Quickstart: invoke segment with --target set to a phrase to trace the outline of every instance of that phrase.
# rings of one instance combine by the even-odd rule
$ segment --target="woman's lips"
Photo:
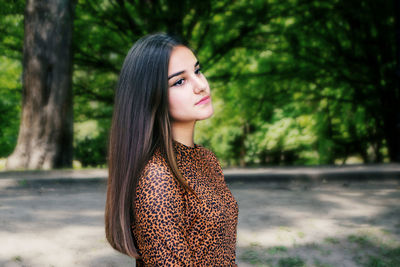
[[[210,96],[205,96],[207,97],[202,98],[200,101],[195,104],[196,105],[206,104],[206,103],[210,102],[211,99]]]

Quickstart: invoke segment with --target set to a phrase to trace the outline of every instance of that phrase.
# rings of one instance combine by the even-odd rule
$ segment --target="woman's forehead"
[[[197,61],[197,59],[191,50],[184,46],[178,46],[174,48],[173,49],[170,56],[168,72],[169,75],[178,72],[188,70],[192,70]]]

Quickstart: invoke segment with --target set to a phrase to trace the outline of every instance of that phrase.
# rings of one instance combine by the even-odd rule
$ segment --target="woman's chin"
[[[207,119],[211,117],[212,117],[212,116],[214,112],[212,108],[210,111],[204,114],[197,119],[198,121]]]

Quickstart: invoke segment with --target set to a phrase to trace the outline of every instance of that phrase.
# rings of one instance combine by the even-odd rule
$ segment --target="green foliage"
[[[268,248],[267,251],[269,254],[274,255],[275,255],[282,252],[286,252],[289,250],[286,247],[282,246],[273,246],[275,247]]]
[[[22,70],[21,64],[23,35],[23,12],[25,1],[17,1],[0,1],[1,10],[0,15],[0,101],[0,157],[7,157],[13,150],[17,141],[21,109],[21,94],[22,86],[21,82]]]
[[[18,128],[20,120],[21,84],[21,66],[19,61],[2,56],[0,58],[0,135],[0,157],[4,157],[10,154],[15,147],[18,135]]]
[[[382,148],[386,134],[382,130],[382,125],[386,111],[382,113],[376,109],[381,105],[382,97],[378,88],[390,91],[389,87],[382,88],[383,84],[377,82],[375,75],[376,71],[394,67],[393,56],[394,46],[383,48],[382,40],[378,41],[373,33],[369,36],[362,32],[353,33],[356,25],[371,25],[367,32],[378,26],[382,38],[393,44],[393,19],[382,20],[376,18],[385,14],[393,18],[389,3],[378,13],[371,12],[375,5],[371,0],[354,3],[342,1],[330,1],[326,2],[314,1],[299,4],[295,1],[281,6],[285,11],[271,5],[269,12],[278,12],[278,16],[261,27],[267,32],[272,32],[263,48],[252,51],[253,46],[261,45],[255,38],[239,56],[239,50],[221,60],[221,66],[228,66],[231,73],[228,77],[215,74],[215,79],[222,79],[217,85],[217,97],[224,100],[223,110],[217,111],[224,113],[209,129],[219,133],[225,126],[243,129],[240,137],[243,152],[235,157],[244,156],[246,164],[332,164],[339,158],[344,163],[350,155],[356,155],[366,162],[383,160],[384,156]],[[353,20],[344,10],[362,9],[366,11]],[[379,66],[371,62],[371,49],[376,52],[375,57],[385,59]],[[376,40],[375,46],[366,45],[367,40]],[[380,110],[391,109],[382,106]],[[386,81],[393,79],[387,76]],[[298,122],[306,121],[305,125]],[[389,29],[386,35],[384,30]]]
[[[151,32],[163,31],[183,36],[196,51],[212,90],[215,115],[210,119],[198,124],[195,141],[211,148],[225,166],[266,165],[298,165],[344,163],[353,155],[365,162],[383,162],[390,151],[390,125],[400,93],[396,85],[395,70],[395,52],[393,0],[380,5],[371,0],[354,1],[334,0],[290,1],[283,3],[276,1],[217,1],[213,0],[197,1],[178,0],[154,1],[78,0],[76,4],[73,41],[74,57],[74,72],[73,79],[75,134],[74,141],[75,157],[85,165],[103,165],[105,161],[107,138],[112,113],[114,89],[123,60],[131,45],[140,37]],[[0,1],[2,12],[0,18],[0,49],[3,53],[0,64],[0,107],[2,114],[0,121],[0,156],[7,156],[15,145],[19,122],[21,81],[20,83],[23,34],[23,12],[25,1]],[[97,124],[94,131],[83,131],[86,125]]]
[[[400,266],[400,249],[398,240],[396,235],[387,233],[383,237],[381,232],[366,231],[351,235],[343,239],[328,237],[323,240],[310,243],[300,244],[295,244],[290,247],[281,246],[265,247],[259,243],[255,242],[250,244],[250,246],[241,248],[241,252],[238,256],[243,262],[258,266],[309,266],[328,267],[337,266],[339,259],[344,257],[349,259],[351,264],[359,266],[374,267],[389,267]]]
[[[317,267],[334,267],[334,265],[322,263],[320,260],[316,259],[314,261],[314,266]]]
[[[393,249],[389,248],[382,250],[382,251],[381,255],[375,256],[369,256],[369,258],[365,266],[370,267],[391,267],[400,266],[400,247],[398,247]]]
[[[12,259],[13,261],[18,262],[22,262],[22,260],[23,260],[21,256],[17,255],[18,256],[14,256]]]
[[[330,237],[328,237],[323,240],[327,243],[333,244],[335,245],[340,243],[340,241],[336,238]]]
[[[376,236],[367,233],[362,235],[352,235],[348,236],[348,241],[356,245],[354,256],[362,266],[371,267],[392,267],[400,265],[400,249],[398,240],[386,240],[380,236]],[[369,253],[365,253],[366,250]]]
[[[299,257],[286,257],[288,258],[283,258],[278,261],[278,266],[281,267],[305,267],[306,265],[304,261],[304,260]]]
[[[240,256],[240,258],[244,261],[257,266],[271,266],[272,264],[272,260],[270,259],[265,259],[264,254],[261,250],[262,246],[258,243],[251,243],[249,247],[244,250]]]
[[[95,120],[90,120],[80,123],[75,123],[74,128],[74,158],[79,161],[80,161],[83,167],[95,167],[102,166],[106,164],[106,156],[108,140],[108,135],[107,128],[104,122],[100,123]]]
[[[20,60],[22,57],[23,31],[23,16],[25,4],[25,0],[15,0],[9,1],[1,0],[0,3],[1,8],[0,13],[0,55],[6,57],[10,59],[16,59]]]
[[[369,238],[367,236],[363,235],[364,236],[356,235],[351,235],[349,236],[348,237],[348,241],[351,242],[356,243],[361,246],[367,246],[370,242]]]

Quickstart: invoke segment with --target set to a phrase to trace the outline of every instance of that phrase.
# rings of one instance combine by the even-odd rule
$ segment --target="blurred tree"
[[[346,163],[349,157],[355,156],[366,162],[399,161],[399,135],[400,39],[394,32],[399,30],[399,9],[397,1],[391,0],[380,3],[372,0],[351,1],[339,0],[296,0],[284,2],[273,0],[207,0],[194,2],[187,0],[156,0],[152,1],[132,0],[78,0],[74,22],[74,71],[73,80],[74,108],[74,158],[89,166],[105,163],[107,136],[113,105],[113,90],[124,57],[133,43],[145,34],[161,31],[182,36],[197,53],[204,72],[210,82],[216,112],[212,119],[199,123],[196,141],[212,148],[225,165],[305,164],[319,164]],[[11,66],[0,79],[15,79],[18,66],[13,60],[21,58],[20,48],[22,41],[21,18],[12,14],[21,14],[22,0],[0,1],[3,11],[11,16],[0,17],[0,50],[5,51],[8,60],[0,66]],[[9,96],[19,88],[19,83],[2,83],[1,93],[8,91],[7,101],[0,100],[0,109],[5,110],[19,99]],[[13,131],[0,132],[1,144],[11,145]],[[2,118],[0,126],[15,127]],[[10,117],[17,112],[9,110]]]
[[[74,2],[67,0],[49,1],[27,0],[25,10],[24,22],[25,26],[23,61],[23,74],[22,115],[17,145],[13,153],[8,157],[6,165],[7,169],[24,168],[52,168],[72,166],[72,124],[73,126],[71,81],[72,75],[72,50],[71,52]]]
[[[136,40],[146,34],[157,32],[165,32],[180,36],[196,51],[206,76],[212,76],[213,70],[229,72],[229,70],[222,59],[231,56],[231,52],[236,49],[246,47],[256,38],[263,38],[261,28],[271,20],[269,13],[270,5],[268,1],[226,1],[207,0],[203,1],[174,0],[160,1],[123,1],[119,0],[99,1],[80,0],[77,6],[76,11],[75,29],[79,29],[74,34],[75,67],[74,80],[74,107],[75,121],[81,127],[85,121],[93,119],[101,121],[101,126],[111,119],[114,86],[123,60],[128,50]],[[229,153],[234,162],[245,154],[244,145],[237,140],[238,146]],[[107,135],[90,136],[93,143],[107,145]],[[79,138],[76,142],[76,146],[82,146],[77,153],[82,154],[84,147],[91,150],[88,140]],[[104,138],[101,142],[93,140],[96,138]],[[102,147],[98,150],[105,151]],[[202,140],[203,144],[208,141]]]
[[[21,93],[22,89],[21,80],[21,66],[23,35],[23,13],[25,4],[23,0],[8,1],[0,0],[0,86],[0,157],[6,157],[11,154],[16,144],[18,133],[20,111]]]
[[[270,4],[268,15],[275,14],[244,47],[236,50],[223,60],[226,73],[210,77],[218,81],[218,96],[228,100],[224,102],[224,111],[217,123],[209,126],[216,132],[211,142],[228,157],[240,158],[243,153],[230,153],[244,145],[246,163],[253,164],[335,163],[339,158],[343,163],[351,155],[359,156],[366,162],[381,162],[387,154],[391,161],[399,161],[399,91],[395,83],[396,50],[395,41],[395,1],[388,1],[381,3],[371,0],[356,1],[344,1],[298,0],[279,5]],[[241,131],[233,131],[236,136],[228,146],[217,145],[223,140],[219,139],[219,134],[224,126]],[[314,161],[315,155],[312,151],[317,152],[318,161]]]
[[[390,160],[400,162],[400,91],[395,82],[396,51],[395,36],[395,11],[396,1],[377,2],[372,0],[355,1],[303,1],[299,0],[292,8],[288,18],[293,18],[290,26],[285,28],[282,32],[289,44],[288,50],[293,59],[293,63],[302,66],[302,74],[297,77],[305,82],[315,83],[320,90],[311,92],[308,90],[304,91],[308,96],[312,95],[321,108],[321,100],[324,100],[324,107],[321,112],[327,114],[320,123],[325,123],[327,129],[319,135],[320,140],[329,139],[332,143],[329,164],[336,158],[345,154],[357,152],[368,162],[367,149],[371,146],[375,153],[374,161],[382,162],[381,148],[385,140]],[[363,118],[356,115],[362,110]]]
[[[6,157],[11,153],[15,146],[18,132],[20,109],[19,103],[21,99],[20,94],[20,81],[21,66],[20,62],[12,60],[6,57],[2,56],[0,58],[0,81],[2,81],[0,84],[0,125],[0,157]]]

